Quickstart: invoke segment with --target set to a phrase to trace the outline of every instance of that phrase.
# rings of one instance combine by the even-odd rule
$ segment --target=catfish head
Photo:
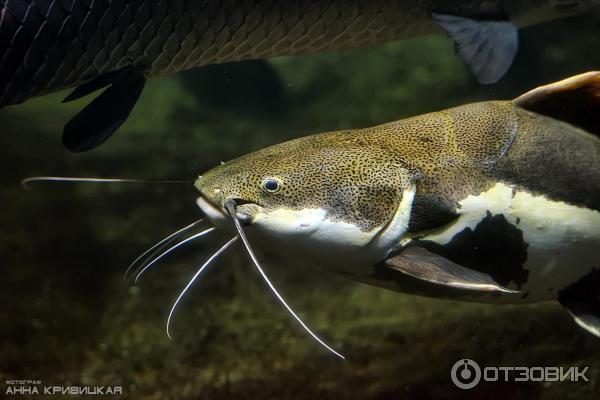
[[[201,194],[197,201],[200,208],[216,226],[226,230],[233,229],[227,209],[230,204],[235,210],[236,218],[244,225],[253,246],[264,252],[274,254],[286,260],[313,264],[336,270],[350,271],[363,265],[370,265],[383,259],[407,230],[411,207],[415,192],[415,174],[402,161],[385,151],[382,145],[361,140],[361,130],[352,130],[327,133],[305,137],[269,147],[223,164],[209,171],[197,179],[195,185]]]

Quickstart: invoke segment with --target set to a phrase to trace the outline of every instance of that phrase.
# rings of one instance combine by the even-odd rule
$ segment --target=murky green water
[[[358,284],[318,271],[299,271],[280,264],[266,265],[281,292],[310,325],[349,357],[346,362],[332,357],[302,332],[272,297],[238,248],[200,279],[175,316],[172,342],[166,336],[165,321],[173,300],[197,268],[222,240],[215,237],[197,242],[160,263],[134,287],[121,279],[129,262],[158,239],[199,217],[193,185],[38,185],[28,192],[19,186],[19,179],[34,175],[102,176],[191,179],[218,163],[262,147],[313,132],[372,125],[475,100],[513,97],[539,84],[600,67],[598,36],[600,17],[584,16],[524,29],[521,50],[512,71],[498,84],[484,87],[476,84],[453,54],[452,44],[443,37],[423,38],[360,50],[272,60],[284,86],[280,94],[268,89],[270,84],[242,66],[228,75],[206,71],[152,80],[123,130],[98,150],[77,155],[66,152],[59,143],[62,126],[87,100],[66,105],[58,103],[65,93],[48,96],[0,111],[0,164],[2,211],[0,215],[0,397],[6,396],[6,379],[38,379],[49,385],[121,385],[130,399],[377,398],[519,398],[562,399],[600,398],[600,341],[579,329],[557,303],[528,306],[474,305],[413,297]],[[472,358],[482,365],[551,366],[589,366],[590,383],[488,383],[466,392],[452,386],[450,367],[461,358]],[[223,90],[237,101],[222,100]],[[238,82],[254,82],[245,88]]]

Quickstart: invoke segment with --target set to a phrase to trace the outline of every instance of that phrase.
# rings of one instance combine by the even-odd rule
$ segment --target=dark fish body
[[[519,25],[536,23],[545,20],[581,12],[588,3],[583,1],[441,1],[341,0],[328,1],[310,0],[299,1],[289,0],[173,0],[169,1],[147,0],[0,0],[0,106],[19,103],[36,96],[62,89],[77,86],[116,71],[127,69],[148,76],[168,74],[203,65],[251,59],[300,54],[355,47],[441,31],[431,21],[431,12],[468,17],[509,18]]]

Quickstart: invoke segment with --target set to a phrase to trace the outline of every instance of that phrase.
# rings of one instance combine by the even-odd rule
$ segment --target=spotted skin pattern
[[[223,206],[233,199],[248,225],[248,232],[271,235],[266,242],[257,235],[257,247],[280,258],[287,263],[325,267],[344,276],[379,287],[422,296],[486,303],[522,304],[558,300],[572,315],[577,324],[600,338],[598,283],[600,232],[600,138],[580,127],[597,127],[600,123],[600,71],[592,71],[538,88],[512,101],[495,101],[470,104],[368,128],[319,134],[272,146],[216,167],[198,178],[195,185],[201,194],[198,203],[210,219],[228,225]],[[278,182],[275,186],[263,189],[263,182]]]
[[[276,145],[226,163],[203,175],[196,185],[214,204],[221,204],[231,198],[257,203],[263,207],[274,209],[284,206],[291,209],[324,208],[331,219],[349,222],[366,231],[386,224],[397,208],[404,190],[416,183],[418,196],[435,200],[436,206],[454,210],[460,200],[473,193],[479,193],[494,185],[495,180],[493,164],[505,153],[515,137],[520,113],[510,102],[487,102],[454,108],[369,128],[318,134]],[[264,191],[261,186],[265,178],[276,178],[282,182],[280,191],[273,194]]]
[[[547,271],[544,266],[550,256],[544,241],[547,234],[564,253],[561,263],[571,263],[569,254],[589,251],[600,238],[593,228],[583,227],[587,222],[600,225],[598,194],[600,190],[600,139],[572,125],[528,111],[512,101],[493,101],[470,104],[368,128],[318,134],[275,145],[228,162],[207,172],[197,180],[196,186],[206,200],[221,210],[227,200],[236,199],[240,210],[252,219],[257,204],[265,214],[280,209],[294,210],[323,209],[328,219],[352,225],[369,234],[379,235],[390,222],[407,191],[416,188],[411,210],[409,227],[390,254],[401,254],[403,242],[424,246],[438,254],[466,267],[488,274],[527,292],[519,301],[535,301],[556,295],[541,284]],[[375,262],[370,276],[359,276],[359,280],[396,290],[431,295],[431,285],[406,281],[406,277],[377,267],[379,260]],[[491,212],[484,209],[470,227],[458,228],[449,243],[433,241],[436,233],[443,232],[461,217],[466,200],[477,207],[486,192]],[[497,301],[498,295],[480,296],[476,293],[450,291],[451,297],[479,301]],[[271,194],[261,187],[268,177],[280,182],[280,190]],[[593,268],[598,263],[591,258],[579,265],[577,269]],[[578,272],[565,270],[564,277],[572,284]],[[567,242],[555,238],[563,236],[582,249],[569,248]],[[553,275],[555,286],[559,287],[562,278]],[[528,282],[530,276],[535,277],[536,282]]]
[[[200,189],[207,192],[209,199],[216,204],[222,204],[229,199],[242,199],[258,204],[269,211],[284,207],[295,210],[323,208],[332,221],[345,221],[356,225],[367,232],[391,218],[401,199],[404,188],[409,187],[412,174],[401,160],[389,153],[378,143],[366,140],[359,131],[344,131],[328,134],[311,136],[267,148],[247,156],[224,164],[206,173],[198,183]],[[275,193],[268,193],[261,187],[266,178],[275,178],[281,182],[281,189]]]

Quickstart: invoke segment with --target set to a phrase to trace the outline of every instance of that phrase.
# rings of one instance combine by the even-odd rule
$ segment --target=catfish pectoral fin
[[[510,290],[499,285],[487,274],[467,268],[461,266],[445,258],[435,254],[421,247],[412,246],[407,248],[400,253],[385,260],[385,265],[393,269],[418,279],[426,281],[435,284],[454,288],[487,292],[494,292],[515,294],[520,292]]]
[[[567,307],[567,309],[577,324],[579,326],[588,332],[600,338],[600,314],[596,308],[595,312],[590,309],[573,309]],[[598,304],[595,305],[598,307]]]
[[[595,270],[588,274],[575,283],[560,291],[558,299],[561,305],[567,309],[579,326],[596,336],[600,338],[600,270]]]
[[[63,143],[67,149],[73,152],[81,152],[93,149],[105,141],[125,122],[140,96],[145,85],[145,77],[141,74],[127,76],[114,82],[104,91],[69,121],[65,126],[63,133]],[[79,93],[74,92],[66,99],[70,100],[96,86],[92,84],[89,88],[83,90]]]
[[[516,26],[511,21],[498,21],[478,20],[457,16],[432,13],[432,17],[434,22],[446,31],[455,44],[456,53],[467,65],[471,72],[480,83],[487,84],[495,83],[505,75],[512,63],[518,49],[518,34]]]

